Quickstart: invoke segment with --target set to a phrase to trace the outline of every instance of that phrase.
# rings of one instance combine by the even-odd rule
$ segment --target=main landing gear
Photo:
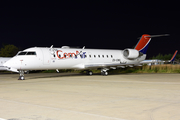
[[[24,73],[24,71],[23,70],[19,70],[19,73],[20,75],[18,80],[25,80]]]
[[[110,69],[104,68],[102,69],[101,70],[101,75],[106,76],[108,75],[107,69],[108,70]]]
[[[106,72],[110,69],[104,68],[102,69],[101,70],[101,75],[106,76],[108,75],[108,72]],[[89,70],[87,70],[86,73],[88,75],[93,75],[93,72]]]

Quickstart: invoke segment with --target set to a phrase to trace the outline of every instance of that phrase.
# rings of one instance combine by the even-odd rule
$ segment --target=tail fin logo
[[[151,39],[150,35],[146,34],[143,34],[140,39],[139,41],[135,47],[136,51],[137,49],[138,51],[144,53],[142,54],[146,54],[149,43]]]
[[[153,35],[143,34],[136,46],[135,49],[144,54],[146,54],[147,49],[150,41],[152,37],[158,37],[165,36],[169,36],[169,34],[155,35]]]
[[[174,61],[178,51],[176,50],[173,56],[170,61],[170,62]]]

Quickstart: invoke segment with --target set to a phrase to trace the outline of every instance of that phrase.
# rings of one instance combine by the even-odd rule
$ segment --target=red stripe
[[[150,39],[150,37],[145,37],[147,36],[151,36],[147,34],[143,34],[140,40],[135,49],[139,51],[140,50],[145,47],[148,42]]]
[[[176,50],[172,58],[171,57],[171,62],[173,60],[178,51]]]

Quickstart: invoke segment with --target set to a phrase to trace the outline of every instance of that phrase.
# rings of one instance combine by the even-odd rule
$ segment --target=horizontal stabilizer
[[[149,43],[151,39],[151,38],[156,37],[169,36],[169,34],[155,35],[143,34],[140,39],[136,46],[135,45],[135,49],[144,54],[146,54]]]
[[[147,37],[151,38],[154,37],[160,37],[165,36],[169,36],[169,34],[164,34],[160,35],[156,35],[144,36]]]

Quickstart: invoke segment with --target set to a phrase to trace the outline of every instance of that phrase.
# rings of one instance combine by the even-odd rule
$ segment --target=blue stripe
[[[144,54],[146,54],[148,46],[149,46],[149,42],[144,48],[139,51],[140,52]]]

